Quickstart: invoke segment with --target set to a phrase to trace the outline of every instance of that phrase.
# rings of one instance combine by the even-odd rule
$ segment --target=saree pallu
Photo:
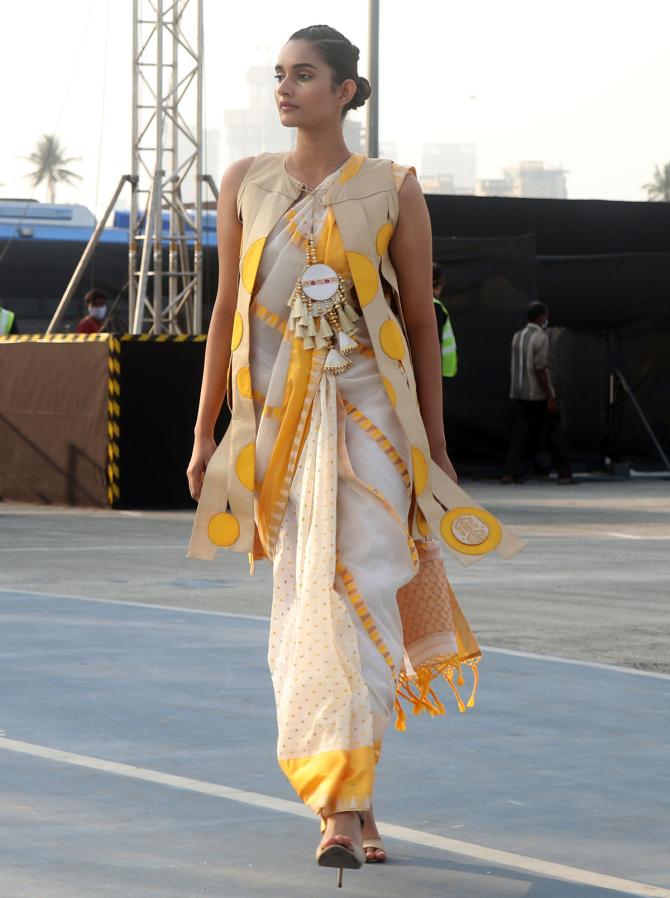
[[[430,684],[436,675],[451,679],[461,656],[473,665],[479,659],[478,647],[465,623],[467,650],[458,645],[450,596],[442,590],[441,605],[449,608],[432,637],[440,651],[413,657],[422,676],[418,676],[403,636],[399,590],[409,596],[428,542],[418,548],[407,526],[413,500],[412,453],[380,374],[363,316],[356,323],[357,350],[348,371],[335,375],[324,371],[325,350],[306,349],[287,327],[289,297],[304,268],[306,237],[311,227],[316,238],[318,259],[334,268],[351,288],[351,277],[332,209],[319,202],[320,192],[342,173],[342,168],[327,178],[314,193],[296,201],[266,239],[250,309],[251,379],[256,418],[255,518],[261,547],[273,565],[273,602],[268,657],[277,704],[278,762],[302,800],[322,817],[338,811],[369,809],[383,735],[396,712],[398,728],[405,728],[399,697],[409,700],[416,712],[445,713]],[[419,632],[412,644],[426,647],[426,634]],[[407,170],[395,167],[398,187]]]

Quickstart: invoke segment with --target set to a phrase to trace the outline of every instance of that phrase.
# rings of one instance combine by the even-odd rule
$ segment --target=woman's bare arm
[[[233,323],[237,300],[237,292],[239,261],[242,227],[237,214],[237,193],[254,157],[250,157],[234,162],[227,170],[222,179],[217,207],[217,237],[219,270],[217,293],[208,331],[198,412],[194,430],[194,448],[187,472],[191,494],[195,499],[199,498],[202,481],[207,464],[216,447],[214,440],[214,428],[226,395],[226,383]]]
[[[432,237],[430,219],[423,194],[416,178],[408,174],[399,191],[400,210],[395,230],[389,246],[390,255],[396,272],[400,297],[411,350],[419,404],[427,435],[432,458],[456,481],[456,474],[447,455],[443,416],[441,362],[440,345],[433,300],[432,279]]]

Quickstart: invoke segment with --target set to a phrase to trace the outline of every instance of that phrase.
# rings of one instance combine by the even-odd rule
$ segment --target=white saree
[[[312,195],[303,196],[283,216],[265,242],[250,311],[250,363],[257,424],[256,469],[258,527],[263,535],[273,524],[263,520],[264,488],[271,482],[283,425],[293,432],[311,399],[299,459],[272,543],[273,601],[269,658],[277,706],[279,763],[302,799],[319,814],[369,807],[382,737],[393,716],[398,678],[403,664],[403,634],[396,594],[418,571],[418,552],[407,528],[412,492],[410,449],[379,372],[363,316],[357,320],[355,338],[359,345],[350,369],[337,375],[312,370],[303,407],[292,412],[288,400],[296,338],[287,329],[288,299],[304,268],[306,237],[312,224],[319,260],[329,264],[352,285],[332,213],[318,198],[339,173],[332,173]],[[407,170],[397,168],[398,183]]]
[[[274,583],[269,658],[277,705],[279,763],[303,801],[323,817],[339,810],[368,809],[383,735],[396,707],[396,727],[405,729],[404,699],[416,713],[445,714],[445,709],[432,685],[447,682],[461,712],[474,703],[480,649],[447,581],[440,546],[466,566],[492,551],[507,559],[521,549],[524,542],[476,503],[433,462],[419,407],[409,347],[403,328],[397,279],[388,250],[399,212],[398,190],[408,169],[355,155],[308,196],[286,171],[283,155],[265,153],[255,159],[238,193],[238,210],[243,224],[237,306],[233,323],[228,393],[232,403],[232,423],[207,465],[187,555],[212,560],[220,547],[246,553],[272,562]],[[313,234],[309,263],[327,264],[350,289],[351,303],[316,314],[300,299],[306,260],[306,235]],[[358,343],[347,371],[324,326],[331,311],[339,317],[330,323]],[[458,692],[464,667],[473,673],[473,689],[467,702]],[[332,274],[312,272],[305,285],[333,284]],[[337,339],[343,355],[353,348],[341,332]]]

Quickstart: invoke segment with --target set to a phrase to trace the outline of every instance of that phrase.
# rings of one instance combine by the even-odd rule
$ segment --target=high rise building
[[[247,76],[247,82],[249,86],[249,106],[244,109],[225,110],[224,121],[226,133],[226,149],[229,162],[242,157],[253,156],[263,152],[278,152],[288,150],[295,144],[295,129],[285,127],[281,125],[274,98],[273,79],[274,70],[271,65],[250,67]]]
[[[421,174],[423,179],[434,181],[445,186],[452,185],[449,189],[441,192],[464,194],[471,194],[475,192],[477,159],[477,148],[475,144],[469,143],[431,143],[423,146]]]
[[[480,180],[477,185],[477,194],[483,196],[497,196],[562,199],[567,199],[566,170],[550,166],[541,161],[522,161],[505,168],[503,179],[494,179]]]
[[[247,74],[247,81],[249,88],[249,104],[247,108],[224,111],[224,121],[226,134],[225,148],[228,163],[243,157],[256,155],[263,152],[281,152],[291,149],[295,144],[295,129],[282,126],[279,117],[274,98],[273,65],[263,65],[250,68]],[[351,152],[358,153],[365,151],[364,127],[361,121],[347,117],[343,126],[345,140]]]
[[[362,122],[357,120],[346,117],[343,123],[343,133],[345,142],[352,153],[366,153],[365,138],[365,130]]]
[[[205,149],[203,163],[203,170],[205,174],[210,174],[214,180],[218,185],[222,174],[221,145],[221,129],[206,129],[204,137]]]
[[[389,159],[395,162],[400,162],[399,157],[399,152],[398,143],[394,141],[381,140],[379,148],[379,158]]]
[[[566,171],[560,168],[552,167],[541,161],[522,161],[505,169],[504,174],[510,185],[510,196],[521,197],[550,198],[563,199],[567,198]]]
[[[424,193],[435,194],[456,194],[460,192],[455,188],[452,176],[448,175],[441,175],[439,176],[420,176],[419,181],[421,188]]]

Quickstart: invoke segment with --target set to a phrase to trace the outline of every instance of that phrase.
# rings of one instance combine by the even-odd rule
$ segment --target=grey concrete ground
[[[670,480],[650,479],[619,482],[588,482],[560,487],[554,482],[504,486],[488,482],[464,483],[470,494],[529,540],[527,549],[507,563],[492,556],[467,569],[448,559],[449,573],[467,615],[482,642],[500,647],[622,665],[670,673],[667,631],[670,608]],[[271,594],[269,564],[260,563],[250,579],[246,556],[224,552],[215,563],[184,558],[192,521],[192,513],[111,512],[40,508],[0,503],[0,567],[3,585],[19,590],[93,596],[262,615],[269,614]]]
[[[263,564],[249,580],[244,559],[230,554],[211,564],[183,558],[191,521],[190,514],[77,511],[0,504],[0,898],[166,898],[336,895],[334,873],[316,868],[311,853],[319,835],[275,765],[272,691],[265,664],[267,622],[226,616],[227,612],[266,616],[269,608],[270,573]],[[507,487],[486,483],[465,484],[473,495],[529,539],[528,549],[509,563],[492,557],[467,570],[448,565],[462,605],[482,643],[490,647],[482,664],[482,683],[475,710],[460,716],[451,705],[447,719],[411,718],[407,734],[389,734],[378,779],[378,815],[386,824],[392,862],[345,875],[345,890],[356,896],[592,898],[623,893],[670,896],[669,678],[626,671],[625,666],[670,674],[667,637],[670,606],[670,492],[667,480],[557,486],[553,483]],[[498,649],[586,660],[584,665],[502,652]],[[593,661],[622,666],[621,671],[593,665]]]

